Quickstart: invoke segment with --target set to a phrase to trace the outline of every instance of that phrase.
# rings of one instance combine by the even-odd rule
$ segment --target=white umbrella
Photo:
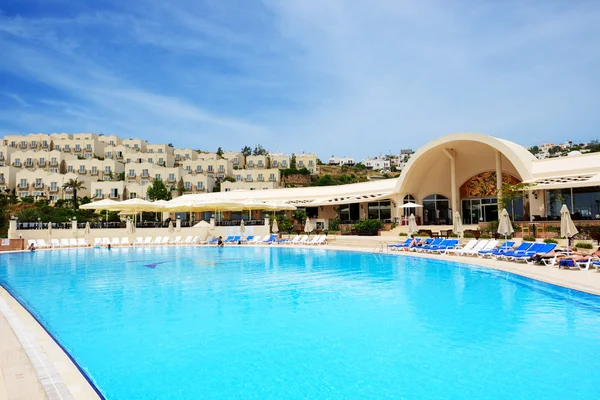
[[[86,222],[85,229],[84,231],[85,235],[89,235],[91,231],[89,222]]]
[[[173,221],[169,221],[168,230],[169,233],[173,233],[174,232],[174,228],[172,222]]]
[[[48,222],[48,236],[51,237],[52,235],[52,222]]]
[[[569,249],[569,239],[573,236],[578,233],[578,231],[573,222],[571,218],[570,213],[566,205],[563,204],[560,211],[561,215],[560,235],[566,239],[567,239],[567,252]]]
[[[278,224],[277,219],[274,218],[272,226],[272,233],[278,233]]]
[[[418,232],[418,228],[414,214],[411,214],[408,220],[408,235],[411,236]]]
[[[462,222],[462,219],[459,212],[455,211],[453,222],[453,233],[461,237],[462,234],[464,230]]]
[[[82,205],[78,208],[83,209],[106,210],[106,221],[108,224],[108,210],[120,210],[119,206],[120,202],[109,199],[104,199],[97,201],[93,202]]]
[[[408,203],[406,203],[398,207],[401,208],[416,208],[423,207],[423,205],[418,204],[410,202]]]
[[[239,229],[240,231],[240,235],[243,239],[243,234],[245,231],[245,224],[243,218],[242,219],[240,224],[240,228]]]
[[[312,232],[313,228],[311,223],[310,218],[307,218],[305,223],[304,232],[308,233]]]
[[[510,216],[506,209],[502,209],[501,215],[498,228],[497,233],[504,236],[506,241],[508,235],[511,235],[514,231],[510,218]]]
[[[203,220],[192,226],[196,228],[199,227],[206,227],[206,228],[210,227],[210,223],[207,222]]]

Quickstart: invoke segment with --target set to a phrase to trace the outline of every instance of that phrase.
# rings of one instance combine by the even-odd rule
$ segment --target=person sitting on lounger
[[[411,235],[411,239],[412,239],[410,243],[407,247],[407,248],[411,248],[419,245],[417,244],[419,243],[416,239],[414,235]]]

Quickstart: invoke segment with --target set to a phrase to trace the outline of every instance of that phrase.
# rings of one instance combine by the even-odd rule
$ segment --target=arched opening
[[[439,194],[433,194],[426,196],[423,200],[423,223],[426,225],[448,225],[452,224],[450,205],[450,201],[446,196]]]
[[[404,212],[403,217],[407,218],[412,214],[416,215],[416,210],[413,206],[409,208],[403,208]],[[416,203],[416,199],[413,195],[409,194],[403,197],[403,204],[414,203]]]

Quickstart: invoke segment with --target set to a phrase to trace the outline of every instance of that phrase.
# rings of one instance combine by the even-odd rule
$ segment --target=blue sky
[[[540,2],[425,0],[198,0],[165,2],[141,1],[0,0],[0,135],[35,132],[92,132],[144,138],[154,143],[171,142],[176,146],[215,151],[218,146],[234,150],[259,143],[271,150],[288,152],[315,151],[323,159],[331,155],[362,157],[419,146],[432,139],[451,132],[470,131],[486,133],[525,144],[571,139],[581,141],[599,138],[600,114],[600,1],[550,1]]]

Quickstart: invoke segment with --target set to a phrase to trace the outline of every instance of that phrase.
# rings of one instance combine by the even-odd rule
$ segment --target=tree
[[[147,192],[148,197],[151,201],[164,200],[171,200],[171,194],[167,187],[162,180],[155,178],[150,186],[148,187]]]
[[[290,169],[296,169],[296,156],[293,152],[292,154],[290,164]]]
[[[263,146],[259,144],[255,146],[255,147],[252,154],[255,156],[262,155],[266,155],[269,153],[262,147]]]
[[[78,206],[77,200],[77,191],[86,189],[85,185],[84,187],[84,182],[80,181],[76,178],[74,179],[70,179],[66,182],[63,184],[62,188],[65,190],[71,189],[73,193],[72,201],[74,210],[77,210]]]
[[[537,155],[540,151],[538,146],[534,146],[529,149],[529,150],[533,155]]]
[[[224,153],[221,147],[218,147],[216,154],[220,157],[223,157],[223,153]]]
[[[59,173],[62,174],[66,174],[67,172],[67,167],[65,159],[60,162],[59,169]]]
[[[176,190],[177,191],[179,196],[183,195],[183,194],[186,190],[184,184],[183,178],[180,178],[180,179],[177,185]]]
[[[244,146],[241,150],[241,154],[245,157],[250,156],[252,153],[252,149],[248,146]]]
[[[530,183],[524,183],[510,184],[506,183],[501,186],[501,191],[497,190],[496,195],[498,198],[498,204],[503,208],[509,209],[512,204],[512,202],[522,197],[525,191],[530,189],[534,185]],[[500,217],[500,209],[498,215]]]

